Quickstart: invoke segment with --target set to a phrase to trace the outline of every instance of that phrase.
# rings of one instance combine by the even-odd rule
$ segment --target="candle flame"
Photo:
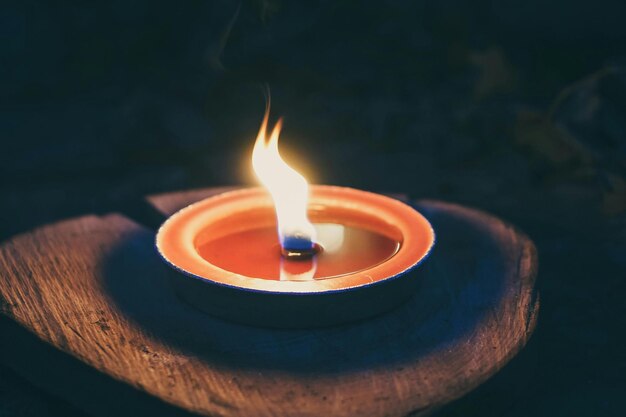
[[[307,216],[307,209],[309,193],[307,181],[303,176],[292,168],[281,158],[278,148],[278,141],[282,123],[281,117],[272,130],[268,141],[267,134],[269,110],[268,106],[255,143],[252,158],[253,169],[260,181],[270,193],[276,210],[279,237],[282,247],[292,250],[310,250],[315,240],[315,230]]]

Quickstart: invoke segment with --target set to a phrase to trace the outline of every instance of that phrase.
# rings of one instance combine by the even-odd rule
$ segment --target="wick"
[[[290,248],[282,246],[281,249],[281,253],[284,258],[288,260],[297,260],[297,261],[310,259],[311,258],[322,251],[322,247],[317,243],[313,243],[309,248]]]

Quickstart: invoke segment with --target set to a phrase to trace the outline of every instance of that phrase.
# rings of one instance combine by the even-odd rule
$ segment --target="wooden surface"
[[[118,215],[80,217],[46,226],[4,242],[0,248],[0,309],[5,318],[0,321],[2,357],[17,371],[95,415],[167,415],[184,414],[184,410],[212,416],[349,416],[398,416],[426,414],[471,391],[503,367],[527,343],[536,323],[538,303],[534,290],[537,263],[534,245],[522,234],[494,217],[455,205],[424,200],[417,205],[434,225],[438,237],[436,249],[426,265],[422,290],[406,304],[386,315],[353,325],[314,330],[272,330],[242,326],[211,318],[179,301],[169,287],[168,274],[173,273],[160,260],[154,250],[154,232]],[[150,202],[166,214],[216,191],[209,190],[150,197]]]

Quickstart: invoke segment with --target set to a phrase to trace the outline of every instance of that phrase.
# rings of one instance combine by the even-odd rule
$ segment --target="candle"
[[[434,232],[428,221],[412,207],[397,200],[378,194],[343,187],[316,185],[310,186],[302,176],[282,160],[278,151],[278,140],[281,124],[280,120],[267,138],[268,111],[266,113],[252,153],[253,167],[263,186],[225,193],[188,206],[172,216],[160,228],[156,241],[157,249],[166,262],[184,275],[174,277],[175,288],[184,299],[211,314],[245,323],[279,327],[303,327],[333,324],[369,317],[387,310],[407,299],[419,285],[419,278],[413,271],[429,254],[434,243]]]

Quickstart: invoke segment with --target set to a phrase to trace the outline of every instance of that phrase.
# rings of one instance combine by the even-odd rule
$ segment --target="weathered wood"
[[[6,318],[0,321],[2,357],[21,356],[12,365],[93,414],[110,415],[110,410],[137,416],[160,408],[154,397],[184,410],[212,416],[349,416],[397,416],[425,414],[469,392],[503,367],[526,343],[536,324],[538,302],[533,288],[537,264],[534,244],[508,224],[481,212],[442,202],[422,201],[417,204],[437,230],[438,246],[426,265],[422,289],[411,301],[388,314],[356,324],[316,330],[273,330],[242,326],[212,318],[179,301],[167,283],[170,272],[154,251],[154,233],[119,215],[82,217],[47,226],[4,242],[0,248],[0,310]],[[26,338],[24,329],[58,350],[65,359],[78,358],[82,368],[100,371],[79,373],[71,385],[72,374],[59,378],[64,367],[49,366],[50,375],[32,370],[48,369],[50,358],[30,355],[24,351],[39,342]],[[153,204],[168,214],[213,190],[150,197]],[[108,399],[123,404],[115,408],[99,390],[116,393],[120,385],[133,388],[130,393]],[[68,373],[75,369],[67,362]]]

